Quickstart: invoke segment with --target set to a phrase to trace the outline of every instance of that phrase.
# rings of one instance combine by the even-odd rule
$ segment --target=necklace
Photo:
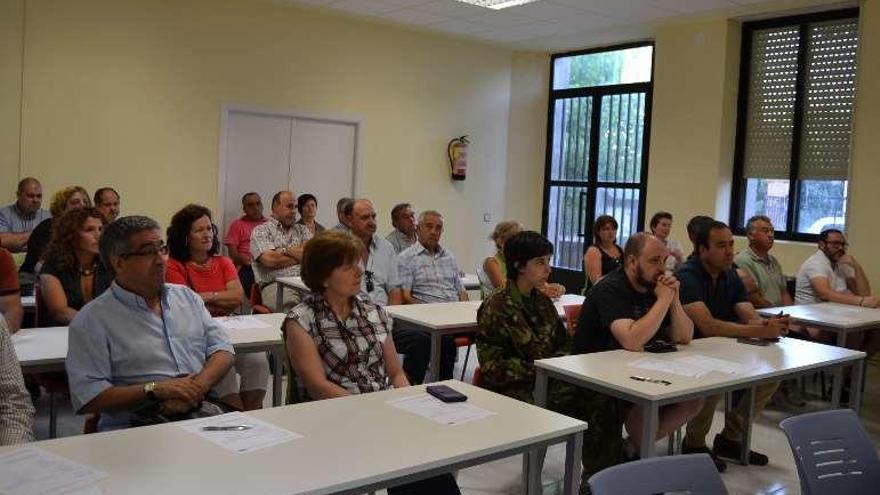
[[[86,268],[80,267],[79,270],[80,275],[86,277],[93,275],[95,273],[96,263],[93,263],[91,267]]]

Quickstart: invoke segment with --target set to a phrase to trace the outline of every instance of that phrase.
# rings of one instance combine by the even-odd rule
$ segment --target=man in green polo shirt
[[[785,277],[780,263],[770,252],[774,244],[774,228],[771,221],[767,216],[757,215],[750,218],[746,225],[746,232],[749,242],[749,247],[741,251],[735,258],[735,264],[748,292],[748,298],[755,308],[786,306],[793,304],[792,297],[787,291]]]

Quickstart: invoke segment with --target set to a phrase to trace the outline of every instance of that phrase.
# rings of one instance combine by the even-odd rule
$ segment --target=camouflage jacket
[[[533,392],[535,381],[534,360],[567,355],[571,348],[571,342],[564,325],[551,299],[536,290],[529,296],[521,295],[513,283],[508,283],[504,289],[498,290],[482,303],[478,311],[476,341],[482,379],[481,387],[527,402],[533,402]]]

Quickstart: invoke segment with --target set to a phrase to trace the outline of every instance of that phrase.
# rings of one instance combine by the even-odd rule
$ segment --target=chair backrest
[[[479,387],[480,387],[482,382],[481,371],[480,366],[477,366],[474,371],[472,379],[472,385]]]
[[[801,490],[804,495],[833,493],[842,495],[873,494],[880,492],[880,460],[871,440],[856,414],[850,408],[803,414],[783,420],[780,424],[788,439],[793,452],[801,483]]]
[[[727,491],[710,457],[706,454],[692,454],[686,455],[650,458],[609,467],[593,475],[588,481],[594,495],[646,495],[669,492],[683,492],[695,495],[725,495]]]
[[[572,304],[563,306],[563,308],[566,320],[566,324],[569,335],[574,335],[576,331],[577,327],[578,320],[581,312],[582,304]]]
[[[495,289],[488,276],[483,269],[481,265],[477,265],[475,269],[476,274],[480,285],[481,298],[484,299]]]
[[[270,309],[262,303],[262,295],[258,284],[252,284],[251,287],[249,297],[249,301],[252,308],[252,312],[256,314],[268,314],[272,313],[271,309]]]

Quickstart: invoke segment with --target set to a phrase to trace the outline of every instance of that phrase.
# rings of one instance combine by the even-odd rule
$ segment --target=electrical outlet
[[[486,223],[490,223],[492,220],[492,214],[490,213],[484,213],[483,217],[483,221]]]

